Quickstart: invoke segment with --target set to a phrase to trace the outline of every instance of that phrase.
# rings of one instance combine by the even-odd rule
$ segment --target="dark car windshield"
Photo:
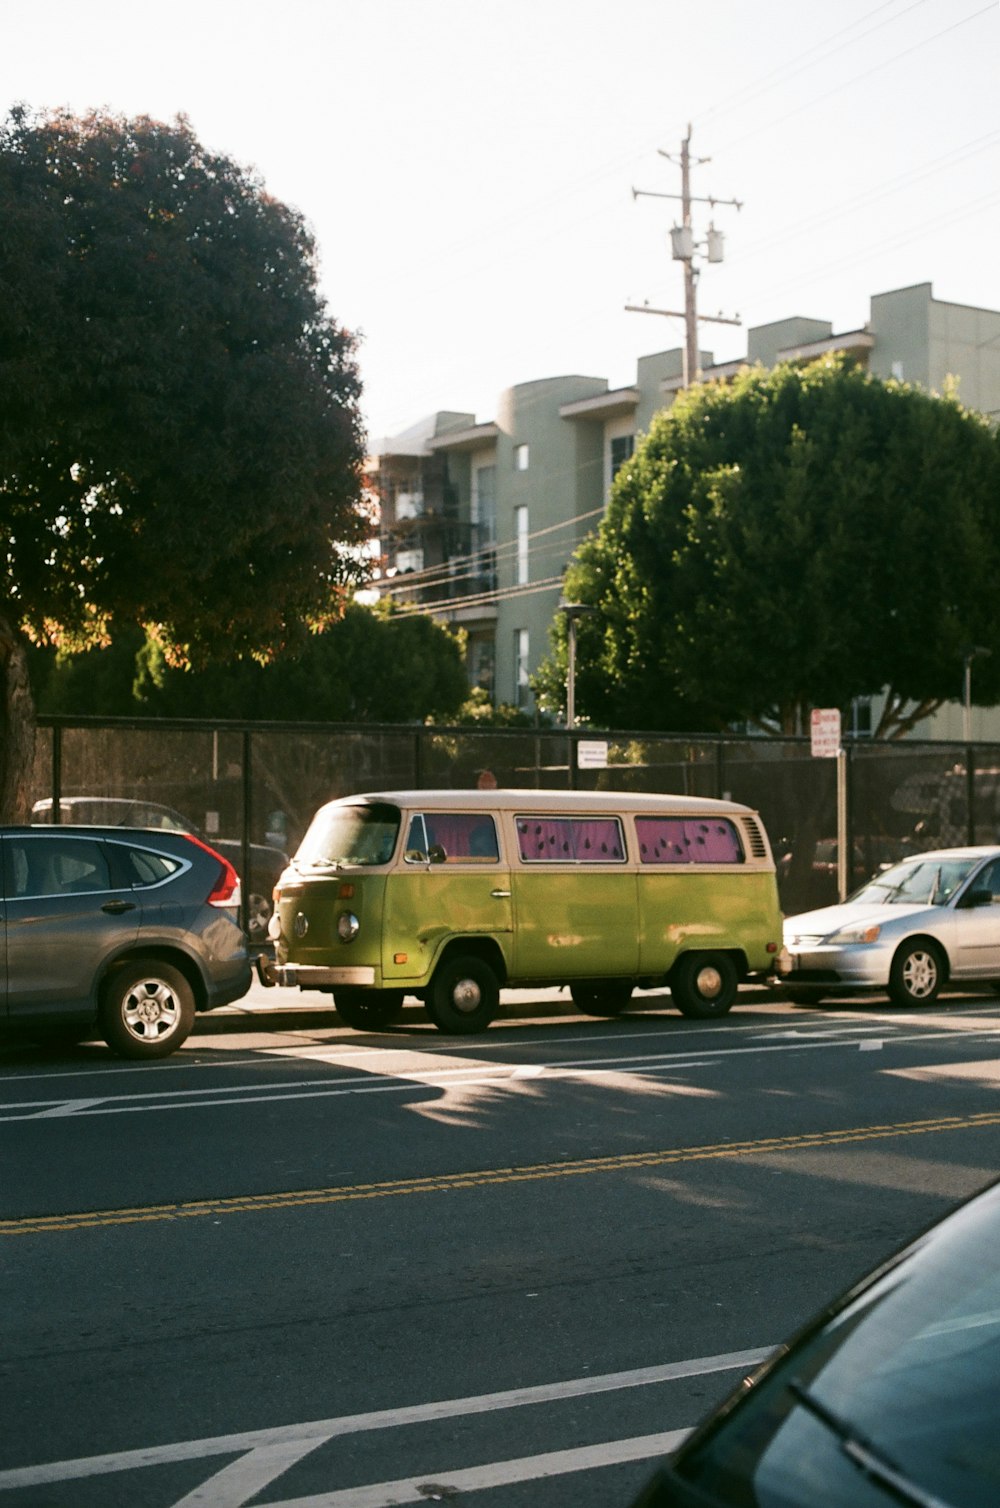
[[[344,805],[334,804],[319,810],[310,825],[295,856],[295,865],[301,872],[349,866],[373,866],[387,863],[392,858],[400,828],[401,814],[397,807],[388,803],[370,802]]]
[[[869,881],[850,898],[851,902],[893,904],[923,904],[944,905],[949,901],[979,863],[978,859],[938,859],[930,858],[905,861],[886,870]]]
[[[678,1460],[677,1473],[728,1505],[808,1504],[813,1508],[851,1503],[856,1508],[898,1502],[942,1503],[954,1508],[994,1508],[1000,1500],[1000,1453],[996,1441],[996,1398],[1000,1375],[1000,1194],[995,1190],[946,1221],[900,1263],[780,1360],[731,1416]],[[896,1478],[896,1491],[885,1491],[890,1478]]]

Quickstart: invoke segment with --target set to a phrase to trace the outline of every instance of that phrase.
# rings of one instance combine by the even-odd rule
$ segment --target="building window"
[[[527,506],[519,506],[514,509],[515,519],[516,551],[516,585],[526,585],[529,580],[529,539],[528,535],[529,525],[528,515],[529,511]]]
[[[514,671],[515,705],[521,709],[528,705],[530,695],[529,676],[529,632],[527,628],[514,630]]]
[[[496,499],[496,467],[491,465],[477,468],[474,473],[472,501],[472,522],[478,526],[478,546],[483,547],[493,544],[495,539]]]
[[[622,466],[633,456],[635,444],[635,436],[630,434],[612,438],[610,443],[611,475],[612,481]]]
[[[469,645],[468,659],[470,684],[485,691],[492,701],[494,690],[495,666],[495,648],[492,638],[471,638]]]
[[[516,471],[526,472],[529,467],[529,446],[526,444],[518,444],[514,450],[514,467]]]

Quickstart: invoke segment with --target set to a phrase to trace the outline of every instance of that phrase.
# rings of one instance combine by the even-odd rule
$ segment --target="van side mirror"
[[[433,864],[438,864],[445,863],[447,857],[446,852],[443,846],[439,844],[432,844],[429,849],[428,854],[429,861]]]

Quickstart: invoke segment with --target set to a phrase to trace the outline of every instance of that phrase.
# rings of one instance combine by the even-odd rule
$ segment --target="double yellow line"
[[[549,1179],[616,1173],[708,1160],[748,1158],[887,1139],[1000,1126],[1000,1110],[963,1116],[953,1116],[743,1141],[726,1141],[702,1146],[671,1148],[638,1153],[344,1186],[212,1199],[142,1207],[0,1220],[0,1236],[35,1234],[270,1211],[392,1197],[453,1192]]]

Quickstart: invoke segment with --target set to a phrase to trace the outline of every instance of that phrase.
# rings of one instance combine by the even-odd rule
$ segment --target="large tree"
[[[745,720],[767,731],[804,732],[813,706],[846,708],[854,696],[887,693],[879,735],[900,735],[961,691],[963,659],[972,645],[991,652],[976,662],[975,697],[986,704],[1000,699],[1000,622],[994,606],[1000,571],[1000,450],[987,423],[954,400],[872,378],[840,357],[813,364],[750,369],[730,385],[695,386],[656,419],[629,465],[620,472],[598,533],[580,548],[566,575],[566,595],[597,610],[577,619],[576,704],[583,714],[604,725],[667,730],[714,730]],[[559,707],[566,673],[566,625],[561,615],[554,628],[553,654],[538,677],[547,704]]]
[[[354,338],[333,321],[318,289],[315,244],[300,214],[269,197],[256,174],[202,146],[183,117],[172,124],[104,115],[33,114],[21,106],[0,127],[0,514],[4,554],[0,617],[0,816],[24,811],[32,724],[25,645],[30,639],[74,648],[101,641],[112,624],[143,624],[176,662],[276,653],[340,612],[344,587],[359,576],[367,524],[359,505],[363,444]]]

